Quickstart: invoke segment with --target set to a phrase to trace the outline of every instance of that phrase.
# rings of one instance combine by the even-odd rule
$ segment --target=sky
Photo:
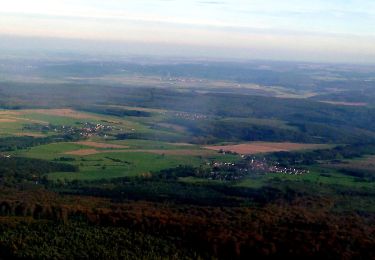
[[[103,52],[164,55],[229,58],[321,61],[340,62],[375,63],[375,1],[367,0],[282,0],[108,0],[0,0],[0,41],[1,49],[9,46],[49,48],[72,48],[85,49],[85,45],[92,51]]]

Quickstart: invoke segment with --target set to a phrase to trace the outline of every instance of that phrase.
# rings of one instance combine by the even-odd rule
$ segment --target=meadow
[[[60,61],[30,66],[30,73],[38,75],[40,81],[18,81],[10,76],[0,83],[0,156],[0,250],[7,258],[62,258],[61,247],[71,258],[208,259],[294,258],[330,258],[334,259],[371,258],[374,246],[375,182],[374,175],[375,135],[373,95],[366,73],[358,72],[355,77],[344,68],[333,70],[334,78],[324,73],[326,67],[284,64],[274,64],[266,70],[254,69],[253,65],[215,64],[135,65],[112,63],[65,63]],[[358,91],[352,94],[352,85],[358,86]]]
[[[127,129],[133,132],[148,132],[152,131],[148,126],[141,123],[134,123],[134,118],[127,120],[104,115],[92,114],[65,109],[42,110],[17,110],[18,122],[2,122],[0,129],[7,136],[18,136],[22,133],[29,136],[50,136],[57,133],[55,129],[39,130],[24,130],[25,126],[32,122],[39,125],[41,121],[45,125],[56,125],[68,127],[78,127],[88,122],[92,124],[105,124],[114,128],[106,137],[94,135],[82,139],[86,141],[50,143],[9,152],[11,156],[32,158],[53,161],[68,160],[68,163],[79,167],[79,172],[69,173],[52,173],[48,175],[51,180],[61,179],[66,180],[89,180],[135,176],[146,174],[164,169],[176,167],[180,165],[187,165],[198,166],[212,160],[223,160],[236,159],[236,156],[225,156],[215,152],[211,152],[199,146],[185,143],[176,143],[148,140],[115,140],[114,136],[119,129]],[[2,115],[6,119],[14,111],[3,111]],[[86,155],[85,151],[94,151]]]

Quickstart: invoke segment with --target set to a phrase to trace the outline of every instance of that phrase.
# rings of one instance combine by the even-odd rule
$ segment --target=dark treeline
[[[355,177],[359,180],[363,182],[375,182],[375,177],[374,170],[356,169],[352,169],[340,168],[340,173],[350,176]]]
[[[76,181],[72,183],[62,185],[58,183],[49,183],[48,188],[62,194],[79,195],[110,198],[112,201],[121,202],[129,200],[145,200],[157,202],[163,201],[168,202],[168,201],[172,202],[188,204],[205,205],[238,205],[244,199],[238,198],[230,198],[224,193],[217,190],[217,185],[196,185],[183,183],[172,180],[150,179],[131,179],[123,178],[119,179],[114,179],[114,180],[109,187],[105,185],[106,181],[104,179],[99,183]]]
[[[175,90],[158,88],[110,87],[79,85],[51,85],[42,88],[38,85],[28,85],[35,95],[25,96],[23,91],[25,87],[17,83],[15,87],[1,88],[5,95],[17,97],[18,106],[22,107],[24,103],[29,105],[34,103],[36,107],[62,107],[66,106],[89,109],[98,109],[98,106],[92,104],[105,104],[163,109],[175,111],[181,111],[219,117],[242,118],[278,119],[296,127],[297,133],[289,132],[284,132],[280,129],[276,129],[273,138],[271,133],[271,139],[278,139],[288,134],[297,135],[294,139],[314,138],[323,141],[350,143],[367,140],[375,140],[375,109],[370,107],[359,107],[339,106],[308,100],[290,99],[222,93],[212,93],[182,92]],[[118,116],[128,115],[135,116],[148,116],[147,112],[139,111],[113,110],[111,107],[110,111],[101,111],[101,113],[111,113]],[[269,131],[265,129],[253,129],[253,135],[260,135],[262,130]],[[0,103],[11,103],[12,99],[0,99]],[[212,122],[214,130],[208,130],[207,133],[215,133],[217,127]],[[231,127],[223,122],[219,122],[225,128]],[[237,127],[242,128],[244,124],[239,122]],[[246,133],[239,133],[246,137]],[[8,83],[1,86],[7,86]]]
[[[255,68],[253,64],[209,64],[141,65],[108,63],[74,62],[66,64],[31,65],[30,72],[57,81],[75,77],[96,76],[94,80],[74,80],[61,84],[0,82],[0,105],[7,109],[67,107],[118,117],[149,117],[153,114],[135,109],[119,109],[118,105],[168,110],[162,117],[138,119],[153,130],[161,123],[171,123],[183,127],[183,133],[160,131],[154,133],[118,133],[117,139],[147,139],[163,141],[181,141],[201,144],[225,141],[291,141],[296,142],[342,144],[331,149],[301,152],[284,152],[263,155],[268,161],[291,167],[308,165],[317,170],[313,179],[276,174],[260,185],[256,175],[246,174],[247,182],[208,180],[211,164],[200,167],[182,166],[132,177],[92,181],[49,180],[48,172],[78,172],[74,158],[58,157],[53,162],[24,158],[9,157],[7,152],[55,142],[78,140],[74,135],[44,137],[13,137],[0,139],[0,194],[0,258],[17,259],[61,259],[65,258],[92,259],[122,258],[127,259],[256,259],[260,258],[291,259],[373,259],[375,244],[375,218],[373,178],[372,172],[338,168],[333,174],[320,163],[342,166],[341,161],[375,153],[375,110],[372,106],[374,91],[367,91],[373,84],[346,69],[335,73],[339,78],[352,79],[335,81],[319,80],[316,73],[287,63],[276,63],[271,66],[277,70]],[[186,89],[182,91],[173,77],[186,77],[230,80],[234,83],[250,82],[272,86],[283,86],[291,89],[324,94],[323,88],[344,90],[338,96],[326,95],[309,99],[276,98],[268,91],[258,91],[259,96],[250,96],[248,92],[239,88],[230,93],[228,89],[208,89],[204,92]],[[93,84],[98,75],[113,75],[114,71],[121,74],[139,72],[143,75],[156,75],[172,78],[177,88],[159,88],[126,86],[114,83]],[[324,98],[344,101],[369,102],[371,106],[341,106],[317,102]],[[341,183],[323,182],[341,172],[346,179]],[[224,172],[236,172],[235,168],[223,168]],[[355,93],[348,91],[357,85],[360,90]],[[114,162],[123,164],[127,161],[108,158]],[[247,166],[238,162],[237,167]],[[373,78],[372,71],[366,77]]]
[[[140,177],[127,177],[112,179],[107,179],[92,181],[84,181],[74,180],[69,182],[56,181],[48,183],[47,187],[51,190],[64,194],[79,195],[110,198],[112,201],[145,200],[158,202],[162,201],[189,204],[210,206],[239,206],[243,204],[262,204],[283,198],[284,195],[290,197],[290,193],[286,194],[280,189],[268,186],[258,189],[251,189],[230,186],[236,182],[220,183],[207,183],[197,184],[180,182],[179,179],[185,177],[199,177],[210,171],[209,168],[185,166],[177,166],[179,167],[167,169],[152,173],[148,176]]]
[[[129,201],[122,203],[112,203],[99,198],[66,196],[57,198],[39,191],[37,201],[33,202],[31,194],[25,193],[19,194],[26,198],[22,202],[12,199],[12,195],[4,196],[0,202],[0,214],[8,219],[6,225],[0,224],[0,245],[3,252],[10,256],[21,256],[31,258],[55,258],[62,252],[56,249],[68,247],[67,252],[73,256],[113,256],[125,254],[125,247],[130,247],[129,253],[138,252],[137,260],[146,254],[163,255],[185,253],[187,258],[194,259],[200,254],[204,259],[214,257],[220,259],[244,259],[266,257],[327,257],[335,259],[364,257],[369,260],[372,253],[374,242],[372,222],[375,217],[370,213],[361,218],[355,214],[337,214],[330,212],[331,205],[334,204],[334,198],[308,196],[298,193],[287,202],[282,200],[265,203],[262,207],[250,207],[202,206],[161,202]],[[62,234],[70,234],[70,239],[62,239]],[[144,239],[150,241],[153,245],[148,244]],[[112,252],[114,246],[119,250]],[[17,225],[13,221],[22,221]],[[122,240],[121,246],[116,244]],[[30,222],[25,226],[25,220]],[[137,239],[131,235],[138,235]]]
[[[143,133],[130,132],[128,133],[121,133],[116,135],[115,138],[118,140],[125,140],[129,139],[136,140],[150,140],[154,141],[175,142],[179,142],[198,143],[211,143],[215,139],[202,137],[198,139],[195,138],[190,136],[184,136],[176,135],[168,133]]]
[[[125,227],[118,227],[91,225],[84,222],[73,222],[68,224],[49,222],[44,221],[40,223],[22,223],[13,228],[0,223],[0,250],[2,259],[38,259],[42,258],[49,259],[162,259],[166,258],[171,259],[197,259],[198,254],[192,250],[186,248],[182,248],[175,240],[165,237],[161,238],[156,235],[151,235],[144,232],[135,231]]]
[[[152,113],[144,111],[121,108],[115,107],[110,107],[112,108],[104,107],[95,106],[91,107],[81,107],[80,110],[95,113],[113,116],[122,117],[128,116],[135,117],[151,117]]]
[[[46,174],[53,172],[78,172],[78,167],[70,164],[62,163],[51,162],[43,160],[27,158],[15,157],[8,158],[2,157],[0,160],[0,184],[3,185],[11,186],[19,184],[26,181],[39,182],[47,183]]]
[[[286,166],[301,165],[310,165],[318,163],[320,161],[333,161],[337,160],[358,158],[366,155],[370,155],[375,154],[375,143],[357,143],[359,144],[343,145],[337,146],[331,149],[320,149],[312,151],[304,152],[276,152],[266,156],[269,160],[274,160]]]
[[[45,181],[36,192],[24,187],[18,191],[1,186],[0,215],[0,248],[8,258],[59,258],[62,252],[59,248],[69,247],[64,254],[73,257],[129,257],[134,259],[146,257],[175,256],[179,259],[184,257],[191,259],[215,257],[219,259],[248,259],[252,257],[326,257],[337,258],[369,256],[374,245],[373,228],[371,224],[374,218],[372,208],[361,209],[362,205],[371,202],[375,192],[370,189],[341,187],[336,185],[322,187],[312,182],[300,183],[278,179],[261,188],[249,188],[237,187],[232,183],[180,183],[179,178],[193,176],[202,169],[188,166],[178,167],[159,171],[146,176],[92,181]],[[63,170],[60,163],[45,165],[39,159],[26,164],[20,159],[19,163],[43,167],[40,172]],[[357,202],[356,211],[347,212],[347,206]],[[64,239],[68,233],[70,239]],[[28,172],[34,168],[30,166]]]
[[[312,132],[312,129],[304,125],[303,128],[309,130],[302,130],[302,126],[298,129],[286,128],[274,126],[263,125],[247,122],[246,119],[242,120],[222,120],[218,119],[212,120],[211,119],[195,121],[195,120],[171,119],[167,122],[183,126],[191,133],[191,140],[193,141],[209,143],[215,143],[225,141],[282,141],[316,143],[324,142],[354,142],[358,140],[357,136],[349,135],[349,131],[345,133],[343,128],[341,129],[339,134],[335,129],[334,133],[325,125],[320,126],[319,130]],[[321,135],[317,134],[316,132],[320,131]]]
[[[71,181],[54,181],[47,184],[48,189],[63,194],[90,196],[101,198],[108,198],[116,202],[122,202],[130,200],[144,200],[156,202],[171,202],[185,204],[208,206],[228,206],[255,205],[260,206],[270,203],[280,201],[289,202],[302,197],[319,197],[322,190],[333,199],[339,194],[345,191],[351,194],[360,194],[360,201],[368,201],[375,195],[373,191],[364,188],[360,190],[356,188],[342,187],[338,185],[334,186],[327,186],[323,187],[308,181],[303,183],[298,183],[291,181],[283,181],[282,178],[276,176],[272,181],[265,185],[258,188],[249,188],[236,186],[237,181],[231,181],[218,183],[202,182],[198,184],[194,183],[184,183],[179,181],[180,178],[187,177],[199,177],[210,169],[197,168],[188,166],[178,166],[180,167],[168,169],[153,173],[149,176],[139,177],[128,177],[112,179],[108,180],[84,181],[75,180]],[[361,179],[361,181],[371,181],[367,180]]]
[[[0,152],[11,151],[19,150],[41,145],[58,142],[72,141],[76,141],[80,139],[80,136],[76,135],[71,135],[67,134],[65,135],[59,135],[44,137],[31,137],[27,136],[13,137],[4,137],[0,138]]]

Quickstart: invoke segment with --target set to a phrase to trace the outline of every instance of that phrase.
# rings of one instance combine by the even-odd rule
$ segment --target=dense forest
[[[0,107],[5,110],[3,121],[9,128],[2,128],[0,140],[0,259],[246,259],[271,258],[374,259],[375,251],[374,161],[375,149],[375,116],[373,82],[373,68],[359,67],[355,72],[347,65],[312,65],[278,62],[270,63],[268,70],[256,63],[190,63],[172,64],[157,62],[146,65],[141,63],[57,61],[39,62],[22,60],[13,70],[7,66],[0,67],[0,75],[10,75],[0,82]],[[224,145],[243,144],[251,141],[290,142],[321,148],[253,154],[243,154],[222,150],[218,153],[205,148],[205,144]],[[17,79],[20,69],[21,65],[26,76],[34,76],[30,82]],[[23,110],[32,108],[45,109],[42,114]],[[52,108],[63,108],[67,114],[56,113]],[[338,102],[359,102],[359,104],[334,104]],[[52,122],[38,125],[41,119]],[[21,136],[29,132],[36,137]],[[250,84],[261,84],[250,90]],[[141,82],[130,83],[135,78]]]
[[[303,142],[342,143],[356,143],[375,139],[375,110],[371,107],[354,107],[338,106],[305,99],[293,99],[220,93],[209,93],[183,92],[167,89],[152,88],[112,87],[73,85],[49,85],[42,88],[36,85],[27,85],[35,93],[31,96],[25,96],[22,91],[26,87],[21,84],[12,85],[12,91],[5,87],[10,83],[0,84],[5,95],[0,100],[3,108],[28,108],[31,103],[39,107],[55,107],[68,106],[88,111],[121,117],[127,116],[142,117],[149,117],[151,113],[142,111],[116,108],[101,108],[94,104],[110,104],[122,106],[132,106],[148,108],[164,109],[170,111],[179,111],[193,114],[198,113],[205,116],[197,121],[187,118],[166,117],[165,122],[179,125],[189,130],[189,135],[186,139],[192,139],[197,143],[210,143],[224,140],[235,141],[243,140],[248,141],[256,140],[273,141],[285,140]],[[281,125],[264,125],[248,121],[247,118],[266,119],[278,120],[287,124],[288,128]],[[16,107],[11,104],[12,100],[7,98],[6,92],[17,97]],[[154,139],[158,137],[142,136],[139,138]],[[55,91],[60,94],[51,95]],[[168,137],[160,136],[163,140]],[[170,141],[174,140],[169,137]]]
[[[375,195],[372,189],[342,187],[338,185],[321,185],[307,182],[301,183],[279,179],[260,188],[235,187],[232,182],[195,184],[178,182],[180,178],[195,176],[204,169],[185,166],[154,172],[149,176],[90,181],[51,181],[44,177],[50,172],[77,170],[69,164],[22,158],[2,158],[1,162],[0,245],[2,256],[8,258],[63,258],[67,256],[77,258],[89,258],[93,257],[142,259],[146,258],[205,259],[213,256],[219,259],[247,259],[251,257],[323,257],[347,259],[361,257],[372,259],[375,237],[373,208],[367,208]],[[319,160],[318,154],[331,153],[333,157],[359,156],[370,151],[370,147],[362,147],[357,154],[349,153],[351,147],[311,152]],[[285,161],[298,160],[295,153],[274,153],[273,158],[290,158]]]
[[[62,135],[57,135],[45,137],[33,137],[29,136],[5,137],[0,138],[0,152],[12,151],[24,149],[41,145],[51,143],[68,141],[72,141],[79,140],[80,137],[76,135],[66,134]]]

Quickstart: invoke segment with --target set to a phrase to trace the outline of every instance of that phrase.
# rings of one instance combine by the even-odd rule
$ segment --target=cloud
[[[210,48],[222,51],[227,50],[227,54],[240,55],[247,52],[260,53],[267,57],[267,52],[276,56],[307,56],[311,59],[317,57],[348,57],[363,56],[374,57],[375,41],[375,3],[363,0],[351,1],[332,0],[328,1],[319,0],[313,1],[287,0],[283,1],[269,0],[200,0],[139,0],[135,1],[127,0],[122,1],[114,0],[33,0],[13,0],[3,2],[0,11],[0,34],[64,38],[71,39],[150,43],[181,46],[192,46],[196,49],[206,50]]]
[[[224,5],[227,3],[223,1],[199,1],[196,3],[206,5]]]

